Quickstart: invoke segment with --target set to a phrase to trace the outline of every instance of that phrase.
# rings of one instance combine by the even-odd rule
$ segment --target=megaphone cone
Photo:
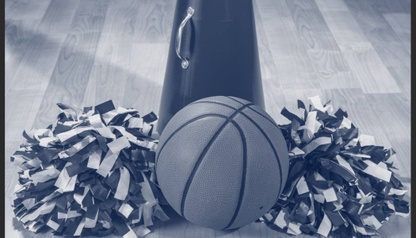
[[[175,113],[188,104],[194,101],[205,97],[218,95],[239,97],[251,101],[264,109],[264,102],[259,60],[252,0],[178,0],[176,5],[167,64],[159,113],[158,132],[162,133],[164,127]]]

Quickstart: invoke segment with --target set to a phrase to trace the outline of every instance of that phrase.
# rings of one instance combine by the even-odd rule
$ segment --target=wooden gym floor
[[[27,231],[15,220],[10,206],[13,190],[18,178],[16,169],[9,163],[9,158],[23,140],[22,131],[34,128],[44,128],[54,121],[59,112],[56,102],[60,102],[85,106],[94,105],[112,98],[116,105],[137,108],[143,114],[152,111],[158,112],[174,12],[175,1],[171,0],[5,0],[5,70],[5,95],[6,101],[5,124],[6,129],[5,148],[6,169],[5,174],[5,217],[6,237],[52,237],[51,233],[35,235]],[[296,111],[296,100],[318,95],[325,101],[331,99],[335,108],[341,107],[349,113],[350,118],[362,133],[374,135],[378,144],[397,150],[396,165],[399,169],[399,175],[406,187],[410,190],[410,0],[254,0],[255,13],[264,92],[267,110],[278,123],[288,122],[279,114],[283,106]],[[271,230],[262,224],[252,224],[233,232],[216,231],[196,226],[182,220],[177,220],[152,227],[153,232],[148,237],[289,237]],[[410,237],[410,219],[394,216],[381,229],[382,237]]]

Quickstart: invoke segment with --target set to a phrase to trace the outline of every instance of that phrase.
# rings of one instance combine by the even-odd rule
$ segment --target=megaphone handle
[[[181,44],[183,32],[183,29],[194,13],[194,9],[191,7],[189,7],[187,11],[187,15],[183,21],[181,23],[178,30],[176,38],[176,53],[178,57],[182,60],[181,65],[183,69],[187,69],[189,65],[189,61],[185,58],[180,55],[181,48]]]

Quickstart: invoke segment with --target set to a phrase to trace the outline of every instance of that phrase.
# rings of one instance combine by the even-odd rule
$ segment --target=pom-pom
[[[393,161],[394,150],[375,145],[374,137],[366,135],[359,135],[358,129],[348,118],[348,113],[339,108],[335,113],[331,104],[327,103],[322,105],[320,98],[316,96],[309,98],[311,104],[308,110],[303,102],[298,101],[298,108],[304,110],[304,114],[301,118],[284,108],[281,114],[291,121],[288,125],[279,125],[283,133],[289,149],[290,165],[290,170],[287,183],[276,205],[258,221],[266,223],[270,228],[294,235],[305,234],[312,235],[350,237],[367,237],[378,234],[378,230],[387,219],[393,214],[405,216],[409,215],[409,203],[403,199],[405,193],[407,192],[394,172]]]
[[[27,229],[36,232],[45,227],[52,229],[54,234],[66,236],[103,236],[114,233],[124,237],[132,237],[143,236],[151,231],[146,227],[152,226],[154,216],[163,221],[169,219],[158,204],[162,196],[157,186],[153,181],[154,158],[157,141],[151,137],[154,123],[158,118],[152,113],[141,117],[136,109],[115,108],[111,100],[96,106],[80,109],[62,104],[57,104],[61,110],[56,122],[44,129],[34,130],[30,133],[23,132],[26,142],[10,157],[13,164],[20,167],[19,182],[16,188],[13,204],[15,216]],[[132,226],[138,226],[138,229],[132,230]]]

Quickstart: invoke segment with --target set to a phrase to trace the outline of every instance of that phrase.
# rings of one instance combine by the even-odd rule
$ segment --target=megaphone
[[[218,95],[239,97],[250,101],[264,109],[264,101],[258,52],[255,23],[252,0],[177,0],[171,36],[170,44],[159,113],[159,119],[157,127],[157,131],[161,134],[165,126],[174,114],[188,104],[194,101],[205,97]]]

